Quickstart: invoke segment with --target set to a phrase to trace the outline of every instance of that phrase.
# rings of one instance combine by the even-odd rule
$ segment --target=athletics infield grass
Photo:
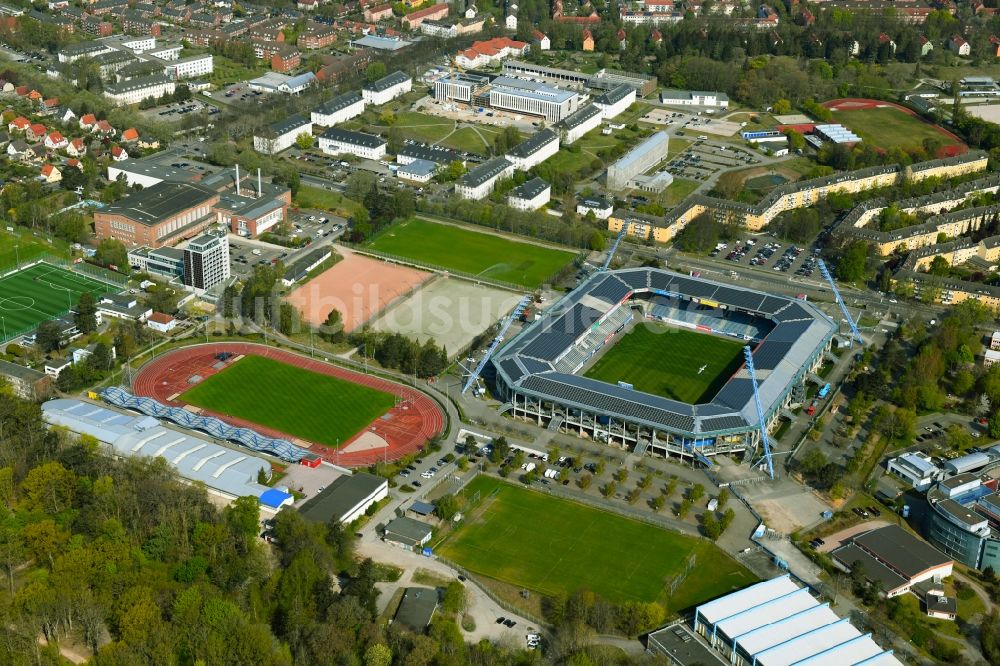
[[[743,361],[743,344],[711,335],[642,321],[608,349],[584,375],[607,383],[628,382],[637,390],[694,404],[709,401],[721,388]]]
[[[367,244],[370,249],[409,259],[419,264],[461,272],[534,288],[544,283],[574,258],[574,252],[554,249],[460,227],[417,219],[411,219],[394,225]]]
[[[670,532],[648,524],[481,475],[462,491],[466,497],[480,496],[480,503],[435,551],[472,572],[547,595],[568,594],[585,588],[612,602],[633,601],[662,602],[673,612],[755,582],[752,574],[710,542]],[[671,596],[668,592],[668,583],[686,568],[693,553],[696,563]]]
[[[111,292],[117,293],[121,289],[90,278],[43,262],[0,279],[0,315],[2,322],[0,329],[0,340],[28,330],[47,320],[60,316],[76,305],[83,293],[88,292],[96,296]]]
[[[249,355],[183,393],[178,400],[225,415],[230,415],[281,431],[289,435],[333,447],[342,444],[395,405],[395,396],[334,377],[314,372],[259,356]]]

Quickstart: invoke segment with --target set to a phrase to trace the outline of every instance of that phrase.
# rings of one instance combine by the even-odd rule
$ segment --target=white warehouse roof
[[[232,497],[249,496],[258,497],[273,490],[256,482],[258,471],[263,468],[269,474],[271,467],[269,462],[251,454],[221,446],[201,437],[165,427],[156,419],[148,416],[126,414],[76,399],[54,399],[42,404],[43,416],[48,423],[65,427],[76,433],[87,434],[112,447],[117,456],[133,456],[162,457],[185,479],[204,483],[207,487]]]
[[[711,640],[720,641],[735,648],[743,657],[759,666],[790,666],[794,664],[821,666],[871,665],[900,666],[900,662],[871,639],[870,634],[863,634],[846,619],[841,619],[825,604],[820,604],[805,587],[801,587],[787,575],[756,584],[703,605],[696,610],[696,628],[701,624],[703,635]]]

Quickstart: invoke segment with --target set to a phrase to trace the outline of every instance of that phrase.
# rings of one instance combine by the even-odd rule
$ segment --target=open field
[[[467,498],[479,491],[482,502],[446,540],[434,549],[474,573],[549,595],[570,593],[585,588],[611,601],[661,601],[676,611],[754,582],[754,576],[709,542],[684,536],[577,503],[547,495],[480,475],[463,492]],[[696,565],[672,597],[668,597],[666,584],[684,568],[690,555],[696,554]]]
[[[875,108],[836,108],[833,113],[833,121],[842,124],[860,136],[866,142],[885,151],[897,147],[904,149],[911,149],[921,147],[925,139],[933,139],[940,143],[945,151],[950,146],[953,154],[956,147],[962,145],[942,129],[892,106],[882,106]]]
[[[626,382],[632,384],[636,390],[695,404],[711,399],[743,361],[742,344],[713,335],[649,323],[640,323],[607,350],[584,375],[608,383]]]
[[[522,285],[531,288],[541,285],[574,258],[574,252],[548,248],[470,229],[413,218],[392,226],[367,244],[371,249],[412,260],[416,263]]]
[[[81,294],[88,292],[96,296],[121,290],[107,284],[49,264],[37,264],[33,266],[0,279],[0,316],[2,323],[0,330],[0,341],[19,332],[23,333],[43,322],[61,315],[77,304]]]
[[[692,193],[701,185],[698,181],[675,177],[672,183],[667,187],[659,198],[663,201],[664,205],[671,206],[676,205]]]
[[[343,255],[343,259],[330,268],[291,291],[285,298],[301,312],[304,321],[315,327],[322,325],[332,309],[337,309],[341,315],[345,332],[349,332],[362,325],[391,304],[407,296],[426,280],[431,277],[430,273],[357,254],[344,247],[339,247],[338,252]]]
[[[365,210],[361,203],[345,197],[340,193],[306,185],[301,185],[295,197],[294,202],[297,207],[308,209],[324,210],[345,218],[357,215],[359,211]]]
[[[397,114],[392,127],[397,128],[405,138],[411,138],[423,142],[436,143],[449,134],[455,129],[455,122],[447,119],[427,115],[419,112],[409,111],[404,111]]]
[[[448,137],[438,142],[442,146],[465,152],[471,152],[484,155],[488,155],[488,145],[492,145],[495,136],[499,133],[499,129],[482,126],[474,127],[465,127],[458,129]]]
[[[511,310],[519,299],[518,293],[477,285],[461,279],[443,277],[425,285],[411,297],[384,312],[371,326],[376,330],[400,333],[423,342],[429,338],[444,346],[451,358],[471,343],[473,339]]]
[[[303,439],[333,447],[343,443],[394,406],[395,396],[331,376],[317,373],[260,356],[249,355],[183,393],[178,400],[216,412],[249,420]]]

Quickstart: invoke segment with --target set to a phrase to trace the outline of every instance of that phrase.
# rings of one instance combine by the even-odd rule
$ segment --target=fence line
[[[353,244],[342,241],[342,244],[359,254],[371,256],[402,265],[444,273],[457,278],[506,290],[521,293],[533,290],[523,285],[499,280],[444,267],[426,262],[422,262],[392,254]]]
[[[519,608],[502,598],[487,586],[479,582],[475,574],[467,570],[463,567],[448,559],[435,553],[432,557],[463,575],[468,579],[476,582],[477,587],[502,608],[507,611],[518,615],[540,626],[545,626],[548,624],[542,620],[523,608]],[[538,594],[536,591],[532,594]]]

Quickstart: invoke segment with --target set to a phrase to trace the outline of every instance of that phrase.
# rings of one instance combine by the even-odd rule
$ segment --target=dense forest
[[[257,500],[243,497],[220,511],[200,487],[180,483],[162,460],[112,459],[103,454],[94,440],[44,428],[39,406],[18,399],[5,387],[0,387],[0,623],[0,664],[62,664],[58,649],[70,650],[100,665],[171,664],[253,665],[282,664],[336,664],[373,666],[443,664],[525,664],[539,661],[535,653],[486,642],[467,646],[452,616],[439,613],[425,635],[415,635],[377,621],[376,566],[353,555],[353,537],[338,524],[306,523],[298,512],[284,511],[274,520],[275,545],[260,541]]]

